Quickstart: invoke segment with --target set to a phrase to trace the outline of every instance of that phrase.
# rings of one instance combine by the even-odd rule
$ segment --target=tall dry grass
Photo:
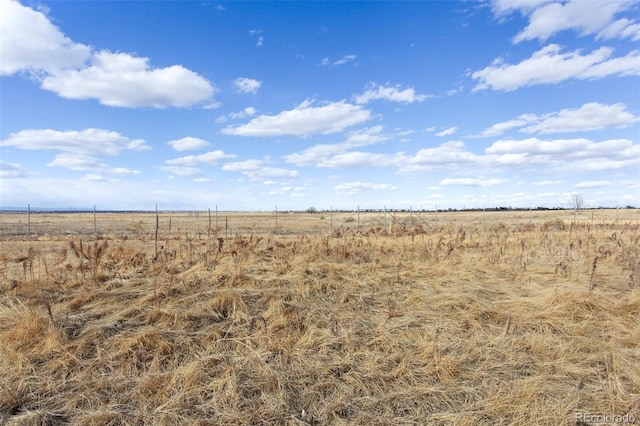
[[[576,413],[631,414],[640,419],[640,229],[634,224],[574,224],[551,220],[538,225],[494,222],[480,224],[444,223],[412,230],[396,226],[385,233],[378,229],[302,235],[239,235],[226,239],[216,234],[205,240],[178,235],[161,243],[156,256],[154,242],[114,238],[110,240],[3,244],[0,271],[0,424],[428,424],[576,424]]]

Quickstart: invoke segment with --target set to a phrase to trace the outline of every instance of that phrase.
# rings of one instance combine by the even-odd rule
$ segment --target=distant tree
[[[307,208],[305,212],[308,213],[314,214],[319,212],[318,211],[315,207],[310,207],[308,208]]]
[[[575,193],[571,194],[571,205],[574,210],[577,215],[582,208],[583,208],[584,204],[584,200],[582,194],[578,193]]]

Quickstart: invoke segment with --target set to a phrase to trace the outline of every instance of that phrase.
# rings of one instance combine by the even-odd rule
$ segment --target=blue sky
[[[0,206],[91,207],[102,209],[198,209],[253,210],[327,208],[383,208],[567,207],[574,192],[582,195],[586,206],[640,206],[640,2],[623,0],[358,2],[30,1],[0,0]]]

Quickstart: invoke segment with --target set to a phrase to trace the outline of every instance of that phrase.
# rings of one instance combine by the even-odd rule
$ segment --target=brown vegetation
[[[160,235],[160,241],[103,235],[99,240],[64,235],[44,241],[3,241],[0,255],[0,424],[294,424],[576,424],[576,413],[640,414],[640,229],[636,223],[571,223],[550,216],[543,222],[484,220],[480,223],[445,221],[443,213],[437,223],[356,230],[335,228],[332,232],[272,234],[206,234],[197,240],[183,231]]]

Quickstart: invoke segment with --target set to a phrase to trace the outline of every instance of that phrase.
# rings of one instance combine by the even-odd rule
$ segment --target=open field
[[[27,241],[25,215],[1,213],[0,235],[0,424],[154,425],[159,424],[332,424],[403,425],[588,424],[575,421],[583,414],[625,416],[632,424],[640,422],[640,211],[631,209],[583,211],[576,219],[571,211],[410,213],[330,213],[306,214],[220,213],[216,216],[172,213],[154,214],[100,214],[94,224],[93,214],[31,214]]]

